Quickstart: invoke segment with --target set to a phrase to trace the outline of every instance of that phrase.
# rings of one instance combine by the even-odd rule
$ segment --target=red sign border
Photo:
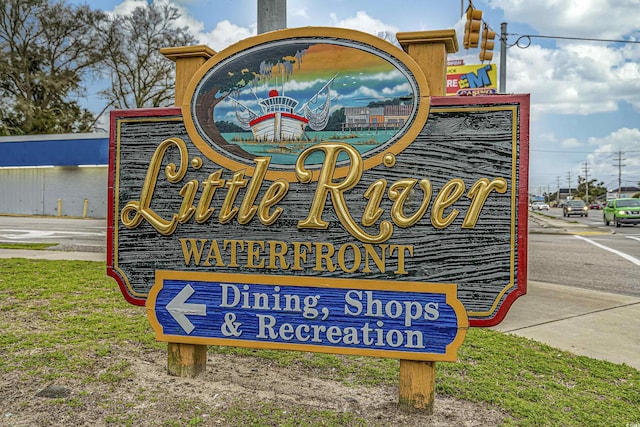
[[[504,319],[513,302],[527,292],[528,238],[528,210],[529,134],[530,95],[522,95],[503,95],[470,97],[450,96],[431,97],[431,107],[465,106],[482,105],[501,105],[512,103],[520,105],[519,128],[520,132],[518,182],[517,194],[518,224],[516,232],[516,239],[518,258],[517,288],[508,294],[493,317],[486,319],[469,319],[469,327],[485,327],[497,325]],[[107,275],[115,279],[119,286],[126,300],[133,305],[144,306],[147,299],[137,298],[130,295],[127,290],[127,286],[114,266],[114,247],[113,236],[115,225],[114,211],[115,201],[115,166],[116,150],[114,142],[116,141],[116,117],[125,117],[129,118],[153,116],[157,117],[182,116],[182,109],[177,106],[167,108],[153,108],[129,110],[115,110],[111,112],[110,141],[109,152],[108,201],[109,208],[107,222]]]
[[[518,225],[516,232],[516,240],[518,259],[517,285],[516,289],[508,294],[494,316],[488,319],[469,319],[470,327],[488,327],[498,325],[505,317],[514,301],[519,297],[526,294],[527,290],[528,248],[528,193],[529,175],[530,95],[526,94],[511,95],[476,96],[472,97],[460,96],[451,96],[431,97],[431,107],[487,105],[500,105],[512,103],[520,104],[519,129],[520,142],[519,147],[519,167],[518,172],[519,178],[517,192]]]

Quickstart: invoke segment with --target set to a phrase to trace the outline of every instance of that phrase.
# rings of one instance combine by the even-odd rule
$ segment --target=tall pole
[[[501,34],[500,41],[501,39],[500,56],[499,84],[499,93],[506,94],[506,79],[507,57],[507,23],[503,22],[501,25]]]
[[[618,151],[618,155],[617,162],[614,166],[618,166],[618,185],[617,198],[621,198],[621,194],[622,174],[622,167],[625,166],[622,162],[626,159],[621,158],[624,153],[622,151]]]
[[[585,190],[586,199],[586,203],[589,204],[589,191],[588,172],[588,164],[585,160],[584,168],[585,176],[586,192]]]
[[[258,35],[267,32],[286,28],[287,25],[286,20],[286,0],[257,0],[257,27]]]

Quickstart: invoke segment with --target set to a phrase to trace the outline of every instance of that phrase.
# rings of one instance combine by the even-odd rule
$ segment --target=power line
[[[640,40],[609,39],[591,38],[580,37],[558,36],[537,35],[529,34],[524,35],[514,34],[507,34],[513,36],[519,36],[514,43],[507,46],[510,47],[516,46],[522,49],[528,48],[531,44],[531,38],[537,38],[554,39],[567,40],[590,41],[613,43],[621,43],[640,44]],[[527,41],[526,44],[521,45],[520,43],[523,39]]]
[[[600,152],[596,153],[593,151],[584,151],[562,150],[549,150],[533,149],[528,150],[531,152],[539,152],[560,153],[564,153],[587,154],[594,154],[605,155],[616,154],[616,152]],[[636,153],[640,152],[640,150],[626,150],[625,153]]]

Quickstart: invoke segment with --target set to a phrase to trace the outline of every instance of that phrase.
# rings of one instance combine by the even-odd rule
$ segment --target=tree
[[[328,122],[324,130],[331,131],[341,131],[343,123],[346,121],[345,116],[345,108],[341,107],[333,112],[330,117]]]
[[[47,0],[0,0],[0,98],[4,104],[0,112],[0,135],[16,135],[79,132],[89,131],[94,123],[93,115],[79,105],[75,98],[84,95],[83,79],[101,59],[96,28],[105,15],[101,12],[92,10],[87,6],[70,6],[65,4],[64,0],[51,3]]]
[[[159,53],[160,48],[183,46],[193,44],[195,40],[188,30],[177,26],[177,21],[180,16],[178,9],[169,5],[162,5],[152,2],[136,8],[129,16],[115,15],[108,21],[103,32],[105,50],[104,63],[112,85],[109,89],[101,91],[101,95],[108,100],[108,106],[122,109],[169,106],[173,104],[174,96],[175,76],[174,63]]]
[[[604,186],[604,182],[599,182],[595,179],[591,179],[588,186],[589,194],[588,201],[592,201],[596,200],[599,196],[606,195],[608,189]],[[585,198],[586,189],[587,189],[586,181],[583,177],[579,176],[578,179],[578,184],[576,196],[583,199]]]

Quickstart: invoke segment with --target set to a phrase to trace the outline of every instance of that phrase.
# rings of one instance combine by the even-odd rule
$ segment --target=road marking
[[[574,236],[577,238],[583,240],[595,246],[605,250],[613,253],[639,266],[640,266],[640,260],[623,252],[617,250],[603,245],[587,238],[577,235]]]
[[[640,237],[632,236],[624,236],[627,238],[640,241]]]
[[[579,231],[575,232],[576,231],[570,233],[570,234],[578,236],[579,235],[607,235],[611,234],[610,232],[596,231]]]

